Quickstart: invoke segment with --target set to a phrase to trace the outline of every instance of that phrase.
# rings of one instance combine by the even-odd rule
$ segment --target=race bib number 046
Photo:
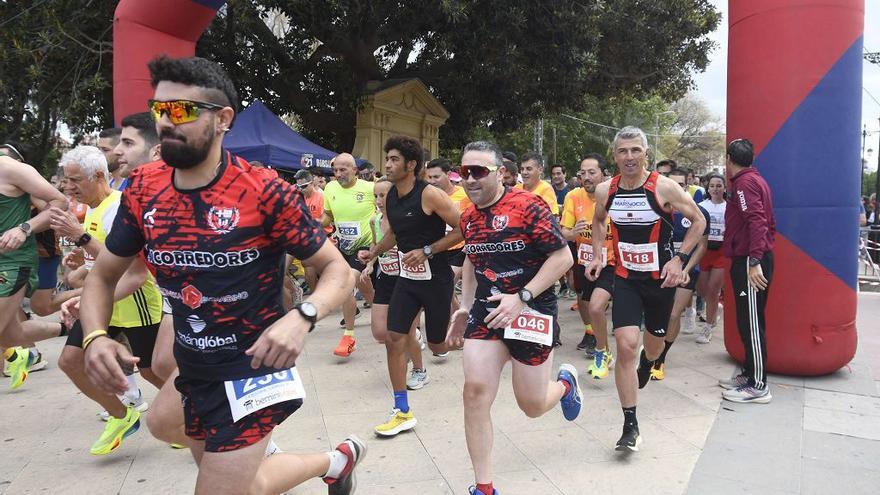
[[[301,380],[295,367],[265,375],[242,379],[225,381],[225,388],[233,420],[236,421],[249,414],[269,406],[286,401],[305,398],[305,391]]]
[[[553,344],[553,317],[528,308],[527,308],[505,328],[504,338],[518,340],[550,346]]]
[[[658,248],[657,243],[639,244],[634,244],[618,242],[619,258],[624,268],[635,271],[647,272],[659,270]]]

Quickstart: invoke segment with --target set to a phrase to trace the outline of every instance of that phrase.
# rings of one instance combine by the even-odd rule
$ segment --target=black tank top
[[[400,197],[396,186],[392,186],[388,193],[386,200],[387,219],[396,238],[398,249],[401,255],[415,249],[421,250],[424,246],[432,244],[446,235],[446,222],[436,214],[426,215],[422,207],[422,194],[426,187],[434,187],[417,179],[413,188],[408,194]],[[429,263],[434,278],[444,280],[451,277],[452,273],[445,252],[435,253]]]

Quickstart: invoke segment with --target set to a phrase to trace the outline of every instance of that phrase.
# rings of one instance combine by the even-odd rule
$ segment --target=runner
[[[565,169],[562,164],[555,164],[550,167],[551,177],[551,185],[554,191],[558,205],[563,205],[566,196],[570,190],[566,177]]]
[[[608,166],[604,157],[595,153],[590,153],[581,161],[579,175],[582,181],[583,187],[572,191],[566,196],[561,223],[561,229],[563,236],[576,242],[577,263],[574,269],[575,287],[581,292],[577,302],[585,331],[584,338],[587,342],[584,348],[587,356],[593,359],[587,371],[597,380],[607,376],[614,360],[613,354],[607,344],[608,340],[606,312],[613,290],[615,264],[611,233],[607,231],[606,238],[600,257],[603,268],[597,280],[593,281],[586,280],[585,270],[594,256],[592,237],[592,223],[596,205],[595,192],[597,185],[606,181],[603,172]]]
[[[697,338],[697,343],[706,343],[710,342],[716,325],[721,291],[724,281],[724,272],[729,269],[729,259],[725,257],[721,249],[723,243],[725,228],[726,197],[724,176],[713,174],[708,177],[708,198],[698,204],[708,211],[711,218],[707,252],[701,261],[700,267],[703,274],[698,287],[700,292],[706,300],[706,321]]]
[[[104,155],[107,162],[108,169],[110,173],[109,181],[110,187],[116,190],[121,190],[125,185],[125,180],[121,173],[118,157],[114,151],[120,140],[121,129],[114,127],[100,131],[96,145]]]
[[[572,257],[555,218],[543,202],[535,201],[533,195],[503,187],[498,169],[502,162],[501,151],[492,143],[474,142],[464,146],[461,171],[467,193],[474,205],[462,215],[460,222],[465,238],[466,260],[463,269],[463,285],[461,307],[455,314],[447,338],[448,345],[464,345],[464,389],[465,431],[469,453],[475,474],[475,485],[470,488],[471,495],[494,495],[498,493],[493,486],[491,466],[493,435],[491,408],[497,393],[502,370],[508,361],[512,362],[512,383],[518,406],[529,417],[539,417],[560,403],[566,420],[573,421],[581,410],[581,398],[576,369],[570,364],[561,364],[556,380],[552,380],[553,333],[558,333],[556,297],[552,289],[554,282],[573,265]]]
[[[132,175],[106,246],[88,278],[81,310],[89,377],[106,392],[124,392],[127,383],[118,362],[137,363],[121,345],[104,337],[112,291],[126,265],[143,251],[171,305],[175,321],[175,354],[180,370],[175,385],[182,394],[187,433],[199,471],[196,487],[197,494],[282,493],[312,477],[323,476],[333,494],[349,494],[354,490],[354,467],[365,455],[365,445],[352,435],[330,453],[301,455],[285,453],[263,458],[272,430],[301,406],[304,393],[294,364],[314,323],[338,306],[353,288],[346,263],[326,239],[319,225],[311,219],[300,194],[288,184],[222,149],[222,138],[233,122],[238,97],[226,73],[216,64],[200,58],[170,59],[162,55],[148,64],[156,94],[150,105],[157,122],[163,161],[143,166]],[[280,269],[286,251],[317,267],[322,276],[313,296],[285,315],[281,305],[282,278]]]
[[[360,274],[366,266],[358,258],[358,252],[369,248],[371,238],[370,229],[370,222],[375,212],[375,200],[372,183],[359,179],[356,173],[356,163],[354,157],[347,153],[343,153],[334,158],[332,165],[336,180],[329,183],[324,190],[324,213],[322,224],[326,226],[332,224],[336,227],[337,246],[350,266],[358,283],[358,289],[368,301],[372,301],[373,291],[371,285],[360,282]],[[353,292],[343,303],[343,324],[345,329],[343,337],[334,352],[338,357],[349,357],[356,349],[356,340],[354,336],[355,317],[360,313]]]
[[[523,182],[514,187],[518,189],[523,189],[540,197],[545,201],[550,209],[551,213],[555,216],[559,216],[559,205],[556,199],[556,195],[552,186],[543,180],[544,161],[542,155],[532,152],[524,154],[521,158],[520,167]]]
[[[36,243],[33,234],[45,231],[49,227],[50,209],[46,208],[35,217],[31,217],[31,205],[34,200],[42,201],[50,207],[67,209],[68,204],[64,195],[39,175],[35,169],[15,159],[5,152],[0,152],[0,310],[0,347],[5,347],[4,358],[7,363],[11,389],[19,388],[26,380],[29,368],[37,362],[37,355],[17,346],[29,345],[33,343],[23,332],[18,316],[23,298],[31,295],[38,286],[37,274],[38,258]],[[18,157],[22,156],[18,150],[11,150]]]
[[[370,277],[375,291],[374,300],[371,312],[371,328],[375,341],[384,344],[387,338],[388,328],[388,306],[400,274],[400,260],[398,250],[395,245],[389,251],[382,253],[374,260],[368,263],[360,277]],[[430,382],[430,378],[424,365],[421,352],[424,346],[421,341],[417,327],[421,314],[417,314],[410,329],[410,338],[406,349],[414,365],[406,381],[406,387],[410,390],[419,390]],[[379,212],[371,222],[372,247],[380,243],[384,233],[390,230],[386,216],[385,208],[387,195],[392,186],[391,182],[384,178],[380,178],[375,182],[374,191]]]
[[[664,348],[651,370],[651,380],[659,380],[665,379],[665,360],[669,350],[675,341],[684,324],[682,314],[687,306],[692,304],[693,294],[701,274],[699,264],[705,252],[708,240],[710,219],[707,211],[702,207],[697,205],[704,218],[706,226],[702,236],[694,251],[688,253],[691,257],[682,271],[688,274],[685,282],[676,287],[673,305],[669,320],[668,328],[664,341]],[[682,243],[690,225],[690,221],[677,211],[673,211],[673,230],[672,239],[674,250],[680,251]],[[683,190],[689,194],[686,180],[687,172],[680,169],[673,169],[667,176],[677,183]]]
[[[425,312],[425,331],[429,348],[437,356],[449,351],[445,342],[453,290],[453,276],[445,251],[462,240],[458,223],[460,215],[455,205],[445,193],[417,178],[422,171],[423,150],[416,139],[395,135],[385,142],[386,163],[385,168],[388,180],[393,184],[386,198],[387,219],[390,229],[376,246],[361,254],[361,259],[367,263],[397,244],[400,253],[400,275],[388,305],[388,334],[385,342],[388,364],[394,399],[394,405],[388,420],[374,428],[376,435],[393,436],[415,427],[418,422],[409,406],[406,385],[406,353],[412,322],[421,309]],[[456,225],[447,235],[445,225]]]
[[[626,127],[618,131],[613,142],[613,157],[620,173],[609,182],[598,184],[595,194],[597,206],[593,218],[593,252],[598,252],[603,248],[606,234],[605,222],[610,215],[616,264],[613,294],[612,320],[618,356],[615,368],[615,380],[624,416],[623,433],[616,446],[617,450],[638,451],[641,441],[636,414],[637,390],[650,382],[650,369],[662,351],[676,286],[685,280],[682,270],[705,227],[705,221],[690,196],[673,181],[647,169],[647,139],[643,131],[634,127]],[[691,223],[680,251],[675,252],[671,242],[673,209],[680,211]],[[589,280],[596,280],[601,272],[601,260],[596,256],[587,267],[586,273]],[[643,351],[637,353],[640,327],[643,320],[646,328]]]

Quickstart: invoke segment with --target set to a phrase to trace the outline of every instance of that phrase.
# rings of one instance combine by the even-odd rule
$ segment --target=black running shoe
[[[618,441],[615,450],[620,451],[624,451],[628,450],[634,452],[638,452],[642,440],[640,436],[638,426],[629,426],[625,425],[623,431],[622,435]]]
[[[577,350],[583,350],[591,348],[595,350],[596,342],[596,337],[592,334],[585,333],[581,341],[577,346]]]
[[[340,328],[345,328],[345,321],[344,316],[342,320],[340,320]],[[356,310],[355,318],[357,318],[361,313],[360,309],[358,307]]]
[[[639,360],[639,365],[637,369],[637,373],[639,386],[639,389],[643,389],[647,384],[650,380],[651,376],[651,371],[654,363],[646,359],[644,348],[641,349]]]

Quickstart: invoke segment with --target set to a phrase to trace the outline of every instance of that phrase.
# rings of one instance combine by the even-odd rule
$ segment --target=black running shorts
[[[445,341],[450,317],[451,302],[453,293],[453,278],[416,281],[399,276],[389,303],[388,316],[388,331],[403,334],[408,334],[414,320],[420,309],[424,308],[425,315],[427,342],[434,344],[439,344]]]
[[[192,439],[205,442],[205,452],[225,452],[244,448],[260,441],[303,405],[302,399],[290,400],[260,409],[233,422],[224,382],[205,381],[178,376],[175,380],[175,386],[181,395],[185,422],[185,434]]]
[[[150,368],[157,335],[158,333],[159,323],[141,327],[134,327],[130,328],[110,326],[108,330],[109,337],[115,339],[121,333],[125,335],[129,342],[133,356],[140,358],[137,364],[138,368]],[[81,348],[84,338],[83,329],[78,319],[69,331],[66,343],[66,345]]]
[[[589,281],[586,277],[583,270],[581,270],[583,276],[586,284],[581,293],[581,300],[589,301],[595,288],[603,289],[612,295],[613,293],[615,274],[615,266],[611,265],[607,265],[601,270],[598,278],[594,281]]]
[[[463,266],[465,255],[461,249],[447,251],[447,258],[450,266],[461,267]]]
[[[381,272],[377,264],[371,277],[374,290],[373,304],[386,305],[390,303],[391,297],[399,277]]]
[[[643,314],[646,330],[657,337],[665,337],[668,324],[674,301],[675,288],[661,288],[662,281],[653,279],[639,280],[632,280],[616,276],[612,295],[614,302],[612,309],[612,320],[614,329],[631,326],[640,327]]]
[[[680,287],[687,290],[695,291],[699,277],[701,272],[698,268],[693,268],[689,273],[690,278],[688,284],[684,286]]]

